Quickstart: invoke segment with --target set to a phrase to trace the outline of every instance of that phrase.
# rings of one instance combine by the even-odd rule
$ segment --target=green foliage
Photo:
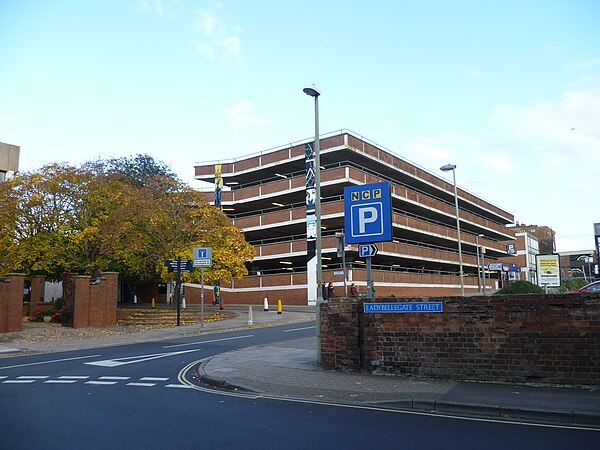
[[[555,293],[559,294],[568,292],[569,291],[576,290],[588,284],[586,280],[582,278],[563,278],[561,281],[561,285],[559,288],[555,288],[549,289],[549,293]]]
[[[508,285],[499,290],[494,293],[494,295],[507,295],[530,294],[535,294],[544,293],[544,289],[530,282],[522,280],[511,282]]]

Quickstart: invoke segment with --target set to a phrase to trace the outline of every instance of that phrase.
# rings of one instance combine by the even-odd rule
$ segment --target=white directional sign
[[[201,248],[193,248],[193,267],[212,267],[212,247],[205,247]]]
[[[359,256],[362,257],[371,257],[376,255],[378,251],[378,247],[374,244],[362,244],[364,245],[359,245]]]

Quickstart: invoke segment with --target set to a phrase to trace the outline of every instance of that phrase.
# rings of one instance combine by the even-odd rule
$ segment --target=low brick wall
[[[321,341],[322,363],[325,368],[427,378],[548,385],[600,386],[600,293],[586,296],[572,295],[531,295],[480,297],[380,298],[372,300],[357,298],[337,298],[321,307]],[[443,313],[363,313],[363,302],[385,303],[426,301],[443,303]]]
[[[118,296],[118,273],[106,272],[100,274],[99,278],[92,280],[91,276],[78,275],[70,273],[63,275],[64,300],[63,325],[75,328],[116,325],[116,312]]]
[[[0,333],[15,332],[20,331],[22,327],[23,301],[23,295],[25,274],[9,274],[0,279]]]

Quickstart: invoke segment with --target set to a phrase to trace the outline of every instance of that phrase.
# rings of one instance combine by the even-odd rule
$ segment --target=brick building
[[[515,234],[515,240],[504,242],[507,247],[507,252],[511,256],[500,258],[500,261],[506,269],[502,276],[508,281],[517,279],[528,281],[537,285],[536,255],[540,254],[539,247],[539,243],[537,235],[528,231],[517,231]],[[508,272],[508,268],[512,266],[519,266],[519,272]]]
[[[386,181],[391,184],[393,217],[393,242],[378,243],[379,251],[372,259],[373,277],[377,295],[413,296],[418,295],[460,295],[459,261],[453,184],[434,174],[351,132],[345,130],[321,137],[321,210],[323,283],[333,282],[337,295],[344,294],[343,259],[337,256],[335,234],[344,228],[343,187]],[[195,167],[195,179],[214,183],[219,171],[225,189],[220,193],[221,208],[244,233],[247,241],[255,247],[256,257],[248,265],[249,275],[242,280],[222,281],[222,295],[237,302],[260,303],[264,297],[290,304],[306,304],[308,284],[307,265],[306,185],[307,181],[305,155],[312,141],[296,143],[227,161],[197,163]],[[482,235],[478,243],[486,249],[486,263],[507,255],[505,241],[514,240],[514,231],[505,227],[514,221],[513,215],[463,189],[458,189],[465,295],[478,292],[476,237]],[[356,246],[347,246],[345,252],[347,286],[353,282],[364,292],[366,285],[365,259],[359,257]],[[488,290],[497,288],[495,280],[488,279]],[[209,194],[209,200],[214,203],[215,195]]]

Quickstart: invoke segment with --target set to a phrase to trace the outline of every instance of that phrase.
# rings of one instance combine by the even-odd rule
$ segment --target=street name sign
[[[385,242],[392,241],[392,220],[391,189],[389,181],[363,185],[344,187],[344,216],[345,236],[347,244],[363,244],[375,242]]]
[[[363,306],[364,313],[443,313],[443,306],[442,302],[399,302],[397,303],[364,303]]]

